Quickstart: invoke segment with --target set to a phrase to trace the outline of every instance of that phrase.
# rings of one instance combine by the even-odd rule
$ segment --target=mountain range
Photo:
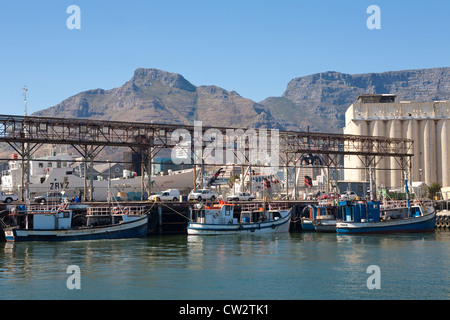
[[[136,69],[131,79],[119,87],[108,90],[96,89],[85,91],[71,97],[54,106],[34,113],[33,116],[66,117],[111,120],[119,120],[192,125],[194,120],[201,120],[205,126],[216,126],[266,128],[276,128],[281,130],[300,131],[307,130],[334,133],[341,133],[344,126],[344,112],[356,99],[361,94],[371,93],[378,94],[389,93],[398,95],[398,100],[421,101],[446,100],[450,99],[450,68],[437,68],[382,72],[384,73],[348,74],[332,71],[323,72],[292,79],[280,97],[269,97],[260,102],[256,102],[241,96],[235,91],[228,91],[215,85],[195,86],[179,74],[153,69],[142,68]]]

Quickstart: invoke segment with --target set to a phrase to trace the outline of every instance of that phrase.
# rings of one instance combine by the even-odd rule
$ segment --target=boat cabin
[[[314,218],[312,219],[325,220],[333,220],[338,218],[339,216],[339,212],[338,207],[334,206],[315,206],[313,209],[313,214]]]
[[[398,219],[402,219],[412,217],[417,217],[423,215],[422,208],[419,206],[413,206],[411,207],[398,207],[385,209],[381,210],[381,217],[383,220]]]
[[[253,223],[267,221],[271,221],[276,220],[282,217],[279,211],[273,210],[269,210],[264,212],[261,207],[261,210],[243,211],[241,212],[240,219],[240,223]]]
[[[276,220],[282,217],[281,213],[276,210],[263,211],[262,209],[249,211],[243,211],[237,216],[234,211],[234,204],[228,204],[222,203],[212,206],[203,206],[198,209],[193,211],[192,221],[204,224],[228,224],[251,223]]]
[[[194,216],[192,220],[198,223],[209,224],[237,224],[237,218],[234,218],[234,204],[218,204],[220,205],[206,206],[202,206],[198,209],[193,212]]]
[[[376,222],[380,221],[381,214],[380,213],[380,202],[376,201],[366,201],[368,202],[360,201],[356,202],[348,201],[341,201],[339,205],[340,216],[342,217],[342,221],[353,222]]]
[[[57,209],[38,206],[32,206],[26,207],[22,205],[14,209],[11,216],[14,220],[14,224],[22,228],[32,230],[64,230],[72,228],[72,216],[73,212],[64,205],[60,206]]]
[[[35,212],[33,215],[34,218],[33,223],[33,230],[44,230],[53,229],[57,230],[70,229],[72,220],[72,210],[57,210],[59,211]]]

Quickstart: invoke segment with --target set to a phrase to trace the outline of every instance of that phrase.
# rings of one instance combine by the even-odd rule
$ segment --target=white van
[[[180,199],[180,195],[179,190],[175,189],[167,189],[169,190],[162,191],[150,196],[148,199],[148,200],[153,201],[177,201]]]

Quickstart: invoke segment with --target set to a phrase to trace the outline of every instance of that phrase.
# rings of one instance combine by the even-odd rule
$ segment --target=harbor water
[[[170,235],[129,240],[58,242],[0,243],[0,300],[42,299],[71,300],[75,299],[102,300],[124,299],[129,300],[317,300],[325,299],[350,300],[378,300],[395,299],[448,300],[450,296],[450,232],[437,230],[433,233],[386,235],[344,235],[300,232],[280,234],[233,236],[204,236]]]

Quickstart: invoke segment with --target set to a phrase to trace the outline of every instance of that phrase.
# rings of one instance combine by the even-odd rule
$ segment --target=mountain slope
[[[450,99],[450,68],[434,68],[432,69],[424,69],[350,75],[331,71],[306,76],[293,79],[289,82],[285,91],[281,97],[271,97],[259,102],[270,109],[272,115],[288,130],[306,130],[307,126],[313,131],[341,133],[344,125],[344,117],[345,111],[356,99],[359,94],[372,93],[378,94],[389,93],[398,95],[397,100],[423,101],[444,100]]]
[[[272,116],[268,108],[251,100],[242,97],[234,91],[230,92],[216,86],[194,86],[181,75],[153,69],[140,68],[136,70],[132,78],[120,87],[109,90],[98,89],[82,92],[63,101],[57,105],[33,114],[37,116],[89,118],[93,119],[139,121],[164,123],[185,124],[192,125],[194,120],[202,120],[206,126],[260,127],[284,129]]]
[[[312,131],[336,133],[342,132],[345,111],[356,99],[360,94],[373,93],[389,93],[398,95],[398,100],[422,101],[445,100],[450,99],[450,68],[441,68],[395,71],[379,73],[357,74],[353,75],[330,71],[292,79],[287,85],[285,92],[279,97],[270,97],[258,103],[242,97],[238,93],[215,86],[194,86],[181,75],[154,69],[141,68],[136,70],[132,78],[120,87],[109,90],[98,89],[82,92],[61,102],[57,105],[35,113],[36,116],[71,117],[110,120],[118,120],[171,123],[192,125],[195,120],[202,120],[205,126],[260,127],[297,131],[306,131],[308,127]]]

